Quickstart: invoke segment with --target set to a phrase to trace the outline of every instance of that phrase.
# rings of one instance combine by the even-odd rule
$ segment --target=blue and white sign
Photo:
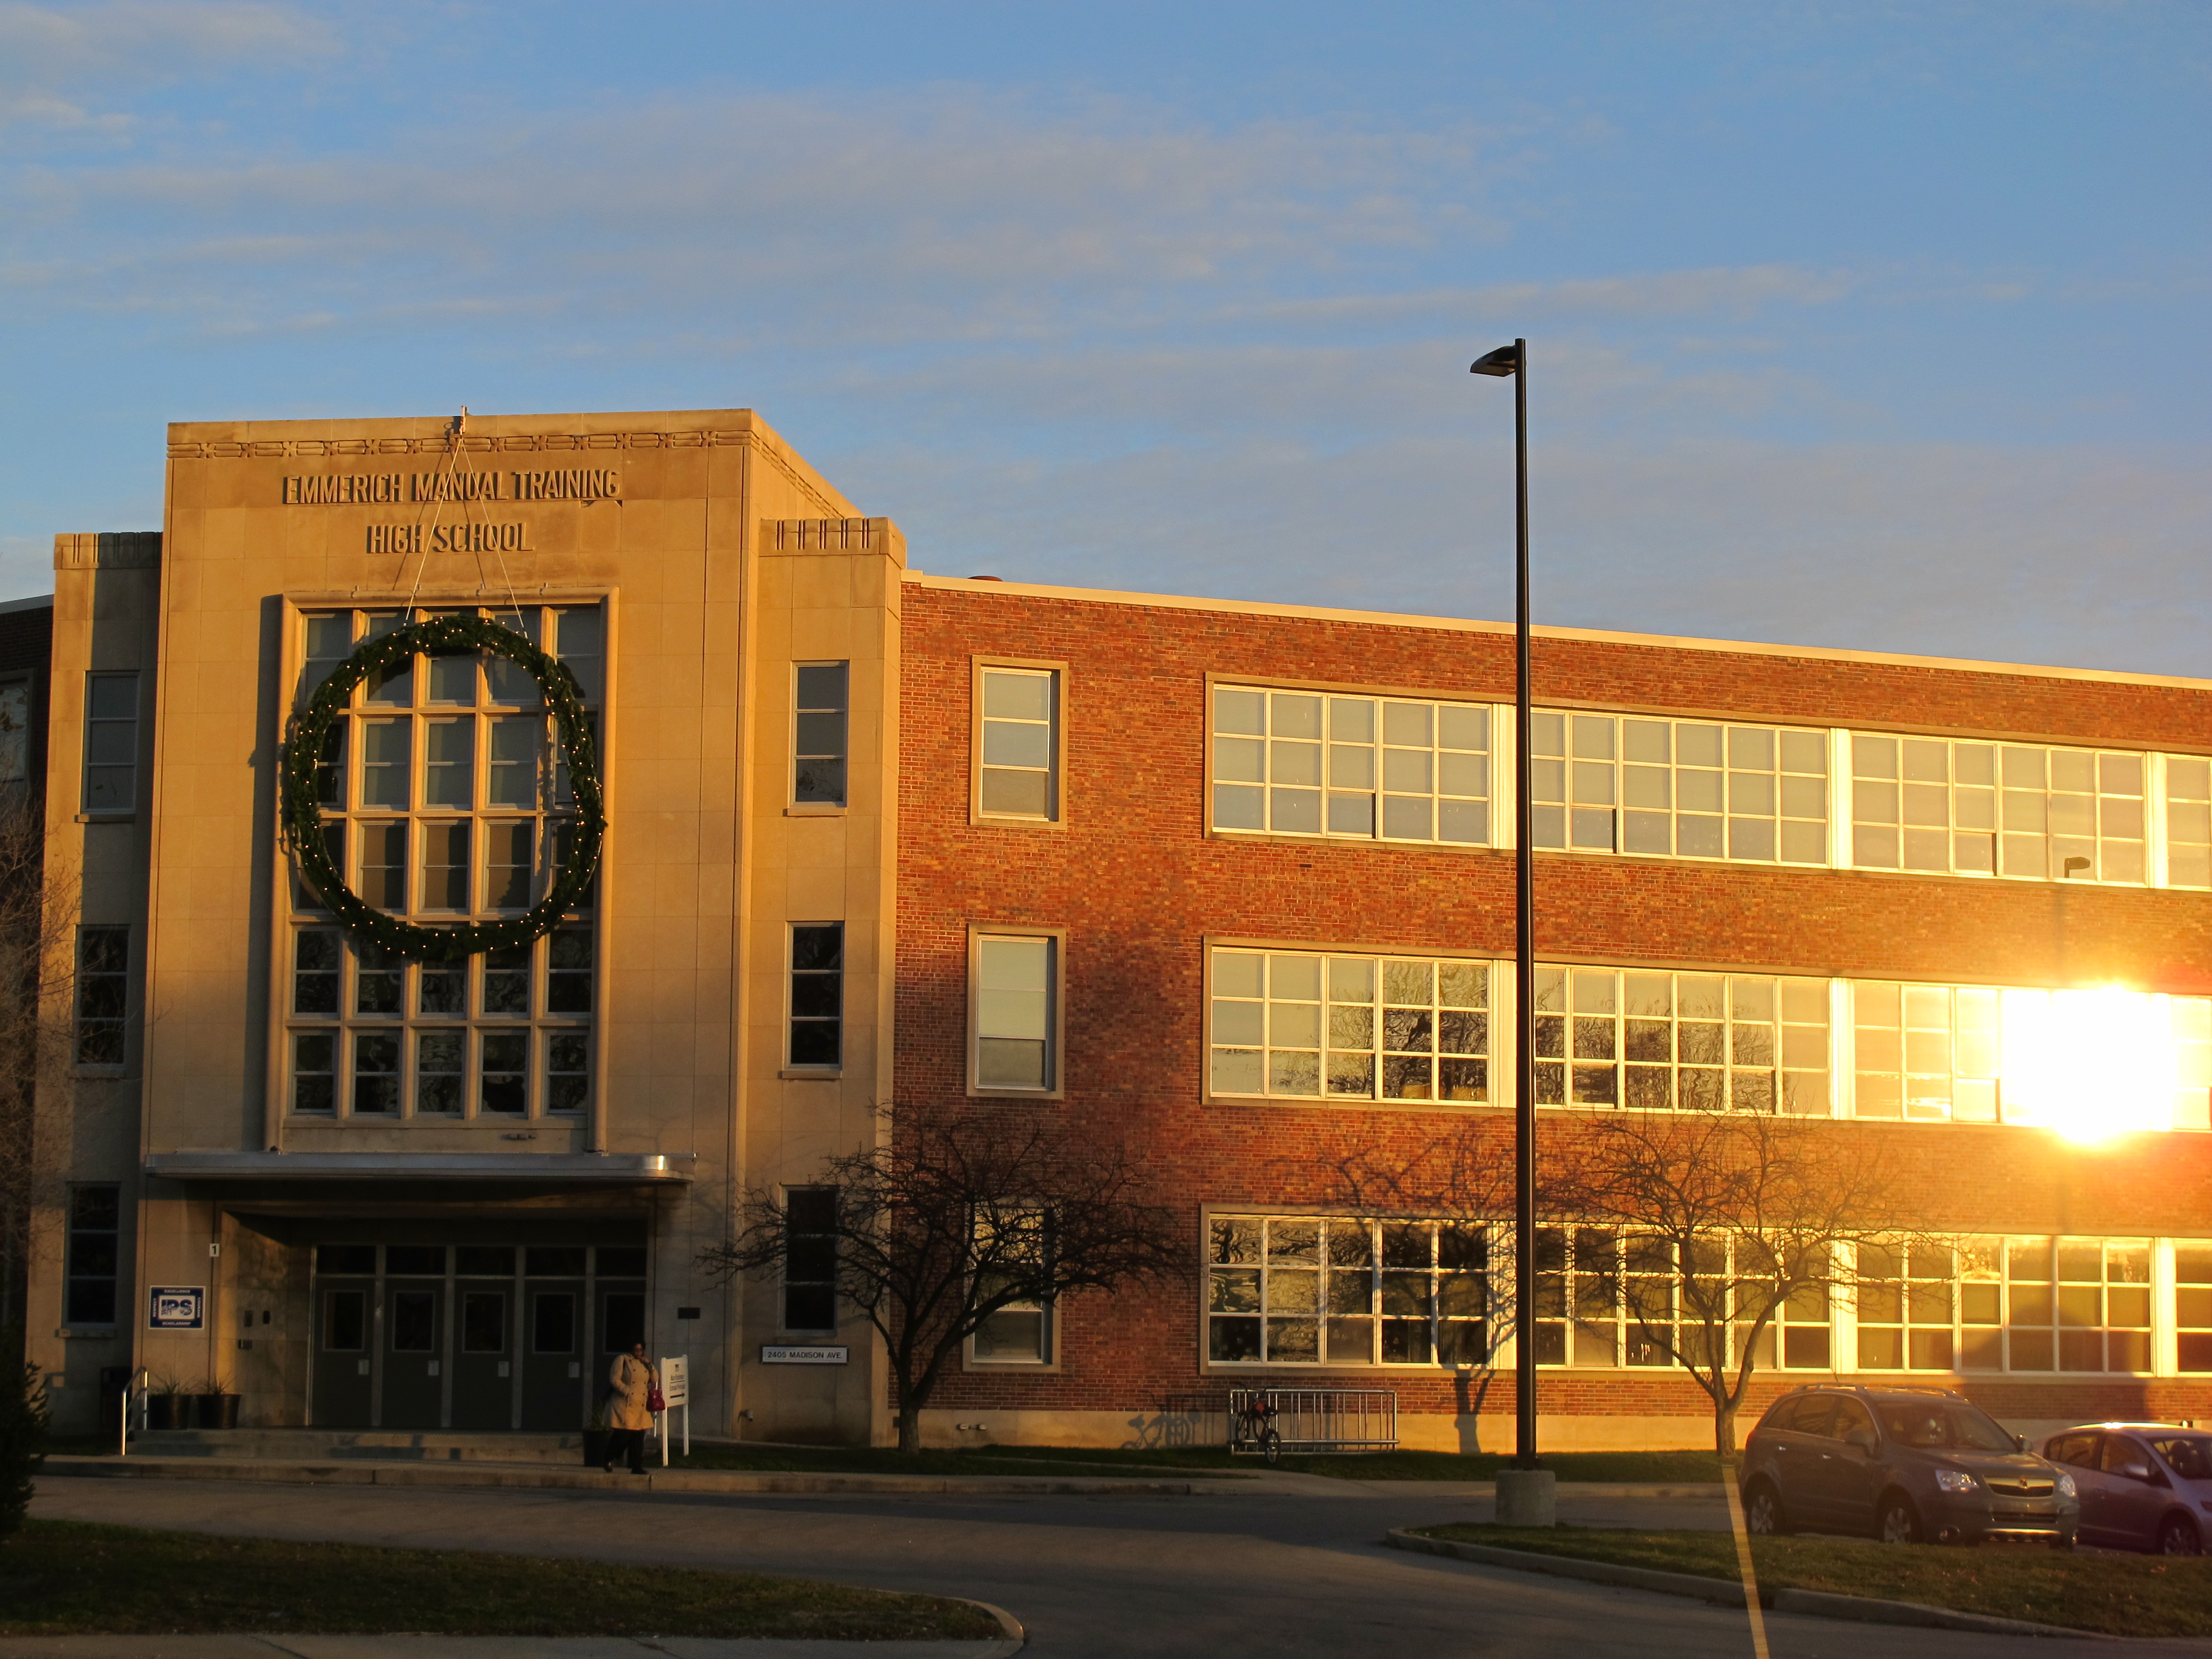
[[[149,1328],[175,1330],[196,1330],[203,1328],[205,1292],[204,1286],[153,1287],[149,1292]]]

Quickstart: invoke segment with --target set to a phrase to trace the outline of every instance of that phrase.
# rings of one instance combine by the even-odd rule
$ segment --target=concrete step
[[[581,1466],[584,1440],[580,1432],[547,1433],[294,1428],[250,1428],[228,1431],[193,1430],[149,1431],[131,1435],[132,1453],[167,1458],[193,1457],[312,1462],[359,1459],[388,1462],[520,1463]]]

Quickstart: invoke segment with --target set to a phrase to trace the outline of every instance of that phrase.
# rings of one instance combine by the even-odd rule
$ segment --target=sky
[[[128,0],[48,6],[0,0],[0,599],[47,592],[55,532],[158,527],[167,421],[752,407],[867,514],[900,523],[915,566],[943,574],[1449,616],[1510,615],[1512,383],[1468,374],[1473,356],[1527,337],[1536,617],[1553,624],[2211,676],[2212,8],[2197,0],[1449,3],[760,4]]]

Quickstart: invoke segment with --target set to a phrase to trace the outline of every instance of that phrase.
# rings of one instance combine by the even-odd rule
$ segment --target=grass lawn
[[[1162,1457],[1068,1448],[984,1448],[926,1450],[910,1455],[886,1448],[809,1447],[725,1443],[703,1445],[695,1441],[691,1453],[672,1456],[671,1468],[753,1472],[946,1476],[1006,1476],[1102,1479],[1185,1479],[1200,1471],[1168,1465]],[[659,1468],[654,1453],[648,1453],[648,1469]]]
[[[1763,1592],[1790,1588],[1915,1602],[2128,1637],[2212,1637],[2212,1558],[2176,1559],[2106,1553],[2065,1553],[2028,1546],[1987,1546],[1972,1549],[1931,1546],[1884,1546],[1868,1540],[1784,1538],[1753,1540],[1754,1563]],[[1738,1581],[1734,1541],[1727,1532],[1510,1528],[1480,1524],[1454,1524],[1418,1528],[1424,1535]]]
[[[1351,1480],[1421,1481],[1488,1481],[1510,1462],[1505,1454],[1463,1454],[1399,1449],[1393,1452],[1319,1455],[1284,1455],[1278,1468]],[[1717,1455],[1703,1451],[1549,1453],[1541,1461],[1562,1482],[1717,1483],[1721,1478]],[[1124,1461],[1192,1472],[1243,1472],[1261,1467],[1255,1457],[1233,1457],[1223,1448],[1083,1450],[1009,1446],[987,1449],[992,1457],[1012,1459],[1049,1457]]]
[[[939,1598],[897,1595],[834,1584],[719,1571],[608,1565],[593,1561],[218,1537],[36,1519],[0,1543],[0,1636],[230,1632],[370,1633],[401,1632],[483,1636],[670,1636],[884,1639],[997,1638],[998,1624],[977,1608]]]
[[[675,1459],[674,1468],[826,1473],[1061,1476],[1073,1478],[1193,1476],[1208,1478],[1246,1476],[1264,1467],[1255,1456],[1234,1456],[1223,1448],[1109,1449],[1004,1445],[926,1451],[909,1456],[888,1449],[816,1448],[696,1443],[690,1457]],[[1283,1455],[1279,1469],[1349,1480],[1419,1481],[1486,1481],[1510,1461],[1505,1455],[1403,1451],[1331,1455]],[[1717,1458],[1706,1452],[1559,1454],[1543,1459],[1562,1482],[1711,1483],[1720,1480]]]

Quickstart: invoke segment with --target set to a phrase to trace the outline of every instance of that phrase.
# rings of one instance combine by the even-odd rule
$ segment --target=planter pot
[[[190,1396],[194,1407],[195,1427],[204,1430],[234,1430],[238,1425],[240,1396],[234,1394],[216,1394]]]
[[[146,1427],[149,1430],[179,1430],[193,1426],[195,1397],[179,1395],[157,1395],[146,1397]]]
[[[583,1431],[584,1453],[583,1460],[587,1468],[602,1468],[606,1462],[610,1432],[602,1429],[588,1429]]]

